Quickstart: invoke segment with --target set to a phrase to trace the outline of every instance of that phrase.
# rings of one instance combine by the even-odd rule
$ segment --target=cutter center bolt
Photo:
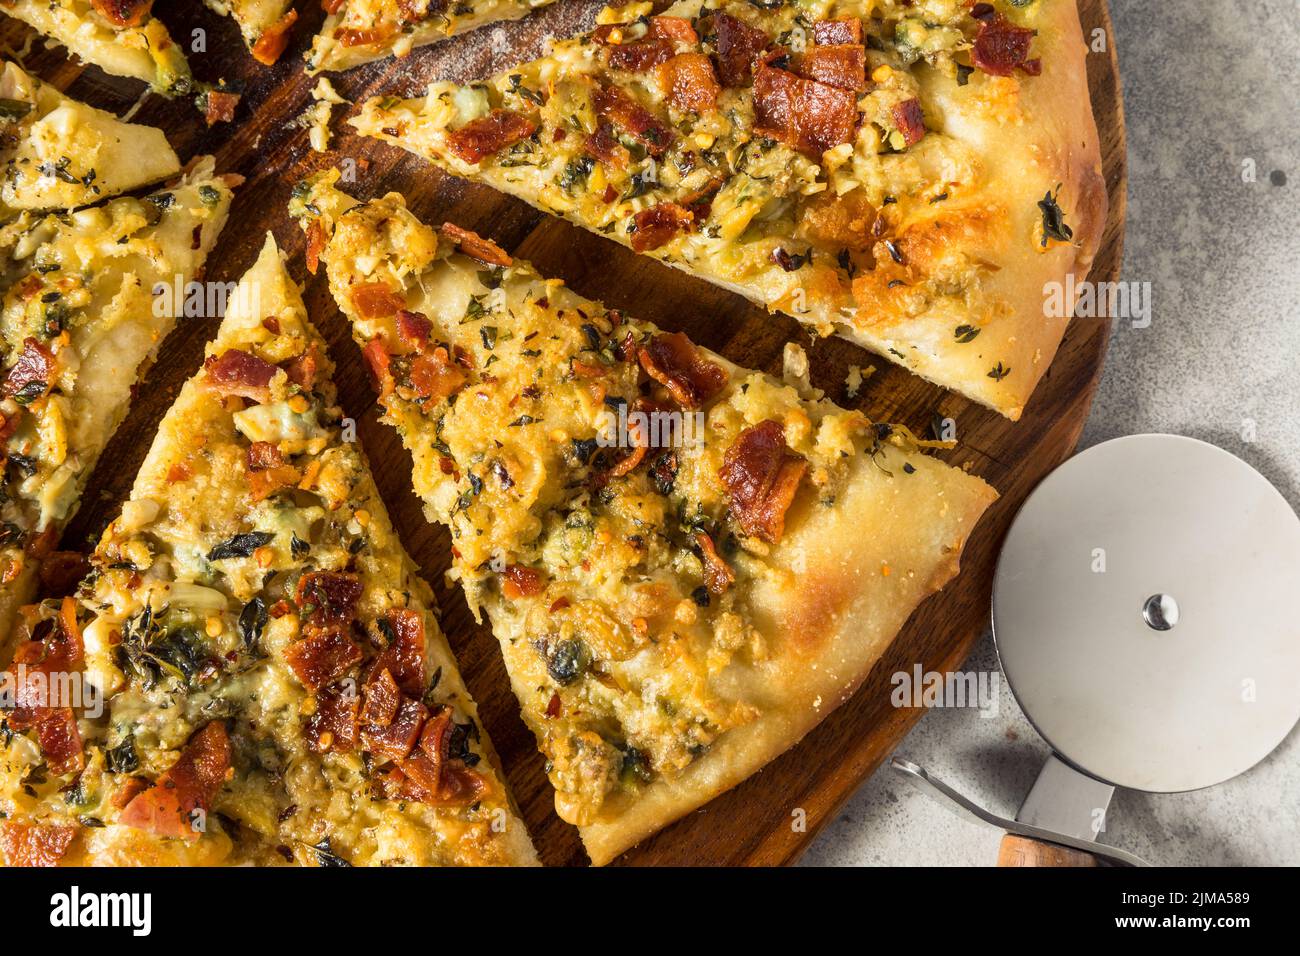
[[[1180,616],[1179,608],[1176,601],[1171,595],[1160,593],[1151,596],[1145,602],[1143,608],[1143,617],[1148,626],[1157,631],[1168,631],[1178,624]]]

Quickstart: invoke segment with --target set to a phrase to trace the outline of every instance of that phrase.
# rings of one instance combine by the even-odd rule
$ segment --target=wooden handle
[[[1096,857],[1083,851],[1007,833],[1002,839],[999,850],[997,865],[1003,867],[1095,867],[1100,864]]]

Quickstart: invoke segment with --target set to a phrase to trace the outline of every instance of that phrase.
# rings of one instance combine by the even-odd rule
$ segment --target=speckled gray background
[[[1126,100],[1130,191],[1123,279],[1151,283],[1154,310],[1148,329],[1117,321],[1083,447],[1125,434],[1159,431],[1194,436],[1221,446],[1256,466],[1300,509],[1300,149],[1300,11],[1295,0],[1257,0],[1227,4],[1110,0]],[[1263,764],[1224,785],[1185,795],[1118,793],[1111,806],[1105,839],[1160,864],[1300,864],[1300,732],[1294,732]],[[1001,833],[962,820],[881,768],[806,853],[804,865],[859,864],[981,865],[994,862]],[[934,710],[919,723],[897,750],[990,809],[1012,817],[1047,754],[1003,684],[997,717],[983,718],[974,710]],[[965,668],[995,673],[998,664],[987,636]],[[1255,183],[1242,180],[1253,163]]]

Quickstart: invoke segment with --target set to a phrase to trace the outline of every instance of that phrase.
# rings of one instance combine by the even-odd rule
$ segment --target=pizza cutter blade
[[[1213,445],[1177,435],[1138,435],[1096,445],[1057,468],[1029,497],[1007,535],[995,575],[992,615],[995,645],[1008,684],[1029,721],[1054,750],[1014,822],[1038,831],[1035,837],[1069,847],[1098,835],[1114,786],[1163,794],[1198,789],[1226,781],[1255,765],[1278,746],[1300,719],[1300,520],[1281,494],[1246,463]],[[1111,848],[1093,843],[1094,851],[1105,858]]]

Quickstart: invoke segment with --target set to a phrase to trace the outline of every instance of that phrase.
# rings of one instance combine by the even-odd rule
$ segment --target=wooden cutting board
[[[1009,521],[1034,485],[1072,452],[1082,431],[1110,335],[1107,319],[1076,319],[1020,423],[1013,423],[839,340],[812,342],[792,318],[776,315],[489,190],[453,179],[398,150],[354,135],[340,122],[329,155],[310,152],[305,129],[294,121],[312,101],[300,57],[323,18],[317,3],[299,0],[302,16],[282,62],[266,69],[248,57],[234,25],[194,1],[157,5],[173,36],[188,49],[200,38],[206,51],[188,54],[197,79],[226,82],[244,94],[234,123],[207,128],[188,102],[148,97],[134,118],[163,128],[183,160],[206,152],[217,155],[217,170],[246,176],[208,270],[208,279],[234,282],[253,261],[268,229],[274,232],[297,278],[306,280],[300,231],[285,213],[291,187],[306,175],[352,157],[358,160],[357,179],[346,188],[363,198],[400,190],[418,216],[436,224],[448,219],[484,233],[551,276],[563,277],[577,291],[689,336],[744,366],[780,373],[783,344],[792,339],[808,345],[813,382],[845,406],[858,406],[874,420],[901,423],[922,434],[936,415],[957,421],[959,447],[939,457],[984,477],[1003,494],[967,545],[962,576],[918,611],[857,693],[796,747],[740,786],[627,853],[621,861],[639,864],[783,864],[792,862],[920,717],[921,711],[890,706],[890,675],[920,663],[927,671],[957,669],[987,625],[994,560]],[[444,585],[450,543],[444,530],[428,525],[409,487],[410,462],[392,430],[376,423],[375,398],[362,360],[327,291],[324,274],[306,283],[306,299],[312,318],[330,343],[344,412],[358,419],[360,437],[403,542],[437,592],[446,630],[544,862],[557,866],[587,863],[575,830],[556,817],[541,758],[520,718],[495,642],[487,628],[471,621],[459,592]],[[354,102],[378,93],[416,95],[432,79],[474,80],[536,55],[545,36],[576,33],[602,4],[597,0],[563,0],[526,21],[492,28],[334,77],[337,90]],[[160,420],[183,382],[197,369],[218,319],[183,319],[140,388],[134,408],[110,445],[90,482],[79,514],[64,536],[63,548],[87,548],[116,514]],[[1105,0],[1079,0],[1087,38],[1104,29],[1106,49],[1087,57],[1092,98],[1100,129],[1110,200],[1109,221],[1091,279],[1115,280],[1120,268],[1126,193],[1125,141],[1120,83]],[[21,60],[30,71],[92,105],[121,112],[139,98],[141,85],[70,61],[61,47],[48,48],[38,39]],[[855,400],[847,399],[843,382],[851,365],[877,366]],[[5,17],[0,36],[11,51],[21,50],[30,32]]]

